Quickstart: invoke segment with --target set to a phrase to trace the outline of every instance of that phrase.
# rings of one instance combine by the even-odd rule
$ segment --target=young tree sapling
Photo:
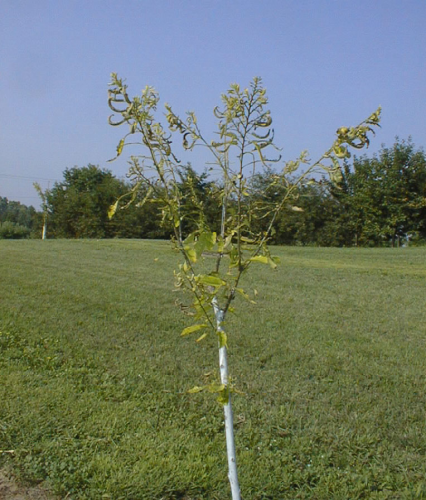
[[[203,135],[193,112],[188,112],[185,119],[180,118],[169,104],[165,105],[168,132],[156,117],[159,95],[153,87],[146,86],[140,97],[130,98],[123,80],[113,73],[109,93],[109,105],[114,114],[110,116],[109,123],[114,126],[127,125],[130,129],[117,146],[117,158],[126,146],[138,144],[142,147],[142,155],[131,156],[129,174],[134,187],[127,195],[120,197],[110,209],[109,216],[133,202],[142,186],[148,192],[141,203],[154,199],[162,213],[163,221],[170,221],[174,228],[173,243],[182,255],[182,262],[175,274],[176,286],[185,290],[192,296],[192,304],[181,308],[191,314],[195,323],[182,330],[181,336],[198,333],[197,343],[211,334],[217,336],[219,348],[220,381],[203,387],[195,387],[189,391],[193,393],[205,390],[215,393],[224,410],[230,486],[233,500],[241,499],[237,472],[231,399],[232,384],[228,369],[227,353],[229,332],[225,330],[225,319],[237,295],[254,304],[253,298],[241,286],[241,281],[252,265],[258,263],[276,267],[279,259],[272,256],[267,245],[277,216],[284,209],[301,210],[295,205],[297,189],[302,183],[313,182],[312,175],[319,172],[327,172],[333,182],[339,180],[341,173],[339,160],[350,157],[350,147],[360,149],[369,144],[368,134],[380,123],[380,108],[358,126],[339,128],[332,146],[315,162],[310,162],[305,151],[296,161],[284,162],[282,167],[269,176],[269,191],[275,187],[284,194],[280,199],[266,202],[253,192],[251,181],[260,169],[270,169],[271,164],[280,163],[281,157],[274,141],[271,113],[267,108],[268,100],[260,78],[254,78],[249,87],[242,89],[234,83],[222,97],[222,107],[214,108],[214,114],[218,121],[217,141],[210,141]],[[191,212],[186,212],[179,180],[182,169],[172,137],[177,134],[181,136],[183,149],[190,151],[198,147],[205,148],[216,168],[214,172],[219,178],[216,199],[221,209],[216,231],[207,221],[204,201],[192,190]],[[264,231],[256,232],[255,228],[260,219],[268,221]],[[195,229],[188,234],[184,233],[184,224],[190,219]],[[213,258],[210,272],[205,272],[206,256]],[[303,165],[305,169],[295,178],[289,179]],[[192,169],[195,184],[197,174]],[[271,159],[268,151],[276,154]]]

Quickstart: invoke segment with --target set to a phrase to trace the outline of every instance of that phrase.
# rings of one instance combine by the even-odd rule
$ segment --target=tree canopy
[[[401,141],[397,139],[391,148],[384,147],[372,159],[365,156],[353,159],[352,165],[345,163],[341,182],[336,186],[329,185],[330,198],[336,203],[334,209],[338,243],[346,245],[367,245],[371,246],[394,245],[402,238],[426,239],[426,160],[424,150],[416,149],[412,141]]]

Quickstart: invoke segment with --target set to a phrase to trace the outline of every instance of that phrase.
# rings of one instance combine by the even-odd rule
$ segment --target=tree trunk
[[[43,218],[42,238],[42,240],[44,240],[46,239],[47,225],[47,215],[45,211]]]
[[[231,488],[232,500],[241,500],[239,483],[238,479],[236,457],[233,421],[233,414],[231,402],[231,396],[228,392],[228,402],[224,406],[224,415],[226,439],[228,466],[228,476]],[[219,359],[221,382],[228,389],[229,379],[228,371],[227,350],[226,345],[219,348]],[[213,304],[218,332],[224,332],[222,325],[224,318],[224,313],[219,307],[216,298],[213,299]]]

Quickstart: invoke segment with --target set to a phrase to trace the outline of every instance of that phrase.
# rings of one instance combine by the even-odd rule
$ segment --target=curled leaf
[[[275,257],[275,256],[273,257],[269,257],[268,262],[272,269],[278,268],[277,267],[277,266],[280,262],[280,261],[279,257]]]
[[[340,168],[336,168],[338,169],[331,169],[329,172],[329,176],[332,183],[337,184],[342,181],[343,177]]]
[[[347,147],[338,145],[335,145],[333,149],[333,151],[338,158],[349,158],[351,155],[351,153],[349,152]]]

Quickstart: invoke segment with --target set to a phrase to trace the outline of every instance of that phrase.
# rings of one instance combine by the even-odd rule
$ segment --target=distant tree
[[[114,218],[108,220],[108,237],[127,238],[160,239],[169,239],[173,233],[173,226],[167,221],[162,219],[161,214],[158,209],[159,205],[155,197],[147,199],[148,190],[144,186],[140,186],[138,190],[134,191],[135,186],[130,183],[123,183],[123,192],[125,193],[122,199],[125,202],[116,213]],[[129,192],[133,195],[130,197],[126,196]]]
[[[10,201],[4,197],[0,197],[0,223],[7,222],[12,223],[21,228],[25,228],[29,231],[20,231],[20,235],[24,233],[27,235],[34,229],[37,221],[37,213],[34,207],[30,206],[29,207],[16,201]],[[7,227],[11,227],[9,224]]]
[[[85,167],[75,167],[64,171],[64,180],[58,183],[48,192],[46,197],[51,229],[51,234],[57,237],[74,238],[102,238],[114,236],[114,227],[109,221],[107,216],[108,208],[113,201],[127,190],[124,183],[115,178],[111,172],[90,164]]]
[[[333,207],[326,188],[322,183],[311,180],[298,188],[297,193],[297,212],[288,208],[281,213],[277,219],[276,224],[276,232],[275,236],[277,244],[300,245],[309,245],[332,246],[336,246],[336,241],[333,233],[329,233],[327,226],[334,216]]]
[[[424,150],[416,149],[411,140],[401,142],[398,138],[391,148],[383,147],[379,153],[372,158],[364,156],[360,158],[354,157],[352,165],[346,162],[344,166],[342,179],[338,185],[330,185],[330,193],[335,201],[336,221],[339,227],[340,239],[346,245],[377,245],[390,244],[395,246],[400,238],[405,238],[412,233],[422,238],[426,238],[426,160]]]
[[[0,222],[0,239],[19,239],[28,238],[30,235],[30,230],[29,228],[13,222],[6,221],[4,222]]]
[[[41,236],[42,240],[45,240],[47,235],[48,208],[47,200],[48,190],[43,191],[40,185],[40,184],[36,183],[36,181],[33,185],[37,192],[41,200],[42,204],[42,229]]]
[[[6,220],[6,215],[8,210],[8,206],[9,202],[8,199],[4,197],[0,197],[0,221],[2,221],[2,222]]]

